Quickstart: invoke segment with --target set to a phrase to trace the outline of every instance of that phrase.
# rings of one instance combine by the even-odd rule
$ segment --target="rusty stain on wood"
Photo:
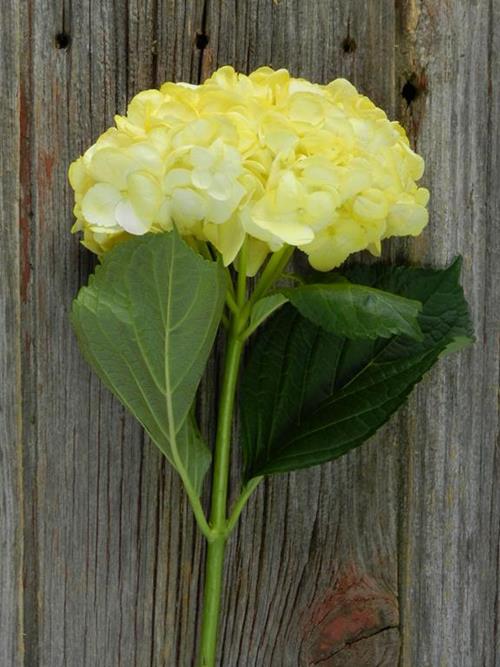
[[[324,599],[317,602],[308,625],[304,630],[307,637],[308,650],[307,663],[312,665],[323,664],[329,659],[339,661],[340,653],[346,648],[351,652],[353,644],[388,630],[398,628],[398,603],[395,593],[382,588],[379,583],[366,573],[358,572],[355,565],[344,567],[340,573],[333,589]],[[397,662],[398,646],[392,656],[393,662]]]

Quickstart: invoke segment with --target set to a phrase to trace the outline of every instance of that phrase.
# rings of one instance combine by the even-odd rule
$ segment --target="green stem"
[[[228,291],[227,293],[226,291],[226,303],[229,309],[233,314],[237,314],[238,312],[238,307],[235,300],[234,299],[233,295]]]
[[[228,484],[232,419],[235,396],[239,367],[243,344],[238,335],[235,324],[239,320],[235,320],[230,331],[226,356],[223,382],[219,408],[218,427],[215,448],[214,475],[212,490],[212,499],[210,521],[213,530],[224,529],[226,510]]]
[[[207,545],[207,554],[202,622],[200,667],[214,667],[217,647],[217,633],[219,621],[225,546],[228,534],[226,530],[226,515],[229,477],[230,451],[233,410],[241,356],[244,344],[239,335],[241,329],[245,323],[240,321],[240,317],[234,316],[229,334],[222,388],[219,407],[218,426],[216,439],[210,522],[213,538]]]
[[[200,530],[206,539],[210,541],[214,539],[213,533],[206,519],[204,511],[199,498],[192,489],[188,480],[181,476],[182,481],[183,481],[190,504],[196,521]]]
[[[211,542],[208,542],[206,560],[202,622],[201,649],[199,667],[215,667],[216,662],[217,638],[219,621],[223,574],[224,559],[226,540],[225,535]]]
[[[233,412],[241,357],[245,343],[243,333],[247,327],[251,309],[251,303],[264,294],[280,275],[293,252],[293,248],[286,248],[271,258],[252,296],[251,302],[246,301],[246,277],[247,249],[244,243],[240,253],[236,289],[227,293],[227,303],[232,315],[229,329],[219,409],[214,461],[214,468],[208,542],[207,547],[199,667],[215,667],[217,651],[217,639],[221,602],[224,560],[226,542],[237,521],[246,502],[262,478],[252,479],[243,490],[230,516],[227,520],[227,509],[231,438]]]
[[[269,260],[256,286],[251,298],[251,302],[254,303],[266,293],[274,283],[274,282],[280,278],[284,269],[287,265],[294,251],[294,247],[288,246],[284,246],[281,250],[273,254]]]
[[[226,524],[226,534],[229,536],[234,528],[245,505],[249,498],[262,480],[263,480],[263,476],[251,479],[243,489],[239,497],[234,506],[230,516]]]

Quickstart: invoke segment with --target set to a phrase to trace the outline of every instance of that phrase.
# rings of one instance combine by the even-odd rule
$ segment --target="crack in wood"
[[[342,652],[351,648],[352,646],[371,639],[386,632],[394,629],[399,630],[400,625],[388,625],[370,633],[351,640],[346,640],[344,645],[335,650],[325,657],[310,663],[310,667],[323,664]]]

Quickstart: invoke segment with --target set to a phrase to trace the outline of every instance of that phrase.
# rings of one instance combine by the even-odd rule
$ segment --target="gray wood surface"
[[[431,223],[421,239],[387,243],[386,256],[442,266],[459,252],[464,256],[464,286],[472,308],[478,342],[473,348],[447,359],[431,372],[398,416],[366,446],[332,465],[267,481],[258,491],[229,547],[220,662],[223,667],[499,667],[500,659],[499,596],[500,512],[498,429],[499,295],[500,275],[499,228],[500,3],[496,0],[227,0],[21,0],[1,3],[0,266],[0,665],[7,667],[190,667],[199,620],[203,542],[197,534],[179,483],[138,427],[98,382],[80,357],[67,319],[71,300],[91,269],[94,261],[70,234],[72,201],[66,174],[68,164],[103,131],[135,92],[168,80],[200,81],[218,65],[229,63],[245,71],[267,63],[322,82],[344,75],[404,124],[427,163],[425,180],[432,190]],[[213,421],[213,404],[201,409],[207,431]],[[215,387],[216,361],[212,361],[205,387]]]

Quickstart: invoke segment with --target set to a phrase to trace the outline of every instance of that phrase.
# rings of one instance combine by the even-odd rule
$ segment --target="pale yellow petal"
[[[80,157],[70,165],[68,173],[69,182],[73,189],[78,193],[84,192],[92,185],[93,181],[86,167],[83,157]]]
[[[202,146],[194,146],[190,152],[190,158],[191,162],[197,169],[204,170],[210,170],[214,165],[215,160],[215,156],[213,152],[209,149]]]
[[[207,202],[202,196],[192,189],[186,188],[179,188],[174,191],[172,199],[171,210],[172,216],[175,222],[185,225],[190,225],[205,218],[207,210]]]
[[[130,146],[127,151],[127,155],[139,169],[147,170],[158,176],[163,172],[163,163],[161,159],[160,154],[156,148],[147,144],[148,143],[141,142]]]
[[[104,183],[98,183],[90,188],[85,195],[81,203],[81,209],[84,216],[88,222],[98,226],[109,227],[117,226],[115,215],[115,210],[116,206],[121,200],[121,195],[119,191],[111,185]]]
[[[292,215],[284,215],[279,218],[265,217],[262,215],[252,215],[255,225],[265,231],[269,232],[286,244],[297,246],[309,243],[314,237],[314,232],[309,226],[300,222],[297,218]]]
[[[213,176],[211,172],[207,169],[201,168],[196,168],[192,170],[191,178],[192,182],[195,187],[203,190],[207,190],[211,188],[213,180]]]
[[[224,265],[227,266],[234,261],[242,245],[245,238],[245,231],[236,217],[222,224],[207,223],[204,227],[204,231],[207,238],[222,255]]]
[[[246,250],[247,254],[246,267],[246,272],[247,276],[254,277],[261,267],[270,251],[270,249],[268,245],[260,240],[248,237],[246,241],[247,246]]]
[[[152,221],[157,213],[163,198],[162,192],[159,184],[157,180],[147,172],[143,171],[138,171],[129,175],[127,181],[127,190],[128,198],[132,205],[136,214],[143,220]]]
[[[163,182],[164,191],[168,193],[173,192],[176,188],[190,186],[192,179],[192,172],[187,169],[179,169],[171,169],[165,176]]]
[[[389,212],[388,221],[388,235],[410,235],[415,236],[420,234],[427,224],[429,219],[428,212],[426,208],[415,203],[405,202],[399,202],[394,205]]]
[[[363,192],[354,199],[353,210],[354,215],[362,221],[370,222],[371,221],[383,219],[387,216],[388,210],[388,203],[387,198],[382,191],[372,188]]]
[[[89,172],[93,179],[97,181],[110,184],[119,190],[122,190],[126,188],[128,174],[135,169],[134,161],[125,151],[116,148],[106,147],[95,152],[89,166]]]
[[[135,235],[142,235],[149,231],[151,224],[150,222],[138,217],[131,202],[127,200],[122,200],[117,205],[115,211],[115,217],[120,227],[129,233]]]

